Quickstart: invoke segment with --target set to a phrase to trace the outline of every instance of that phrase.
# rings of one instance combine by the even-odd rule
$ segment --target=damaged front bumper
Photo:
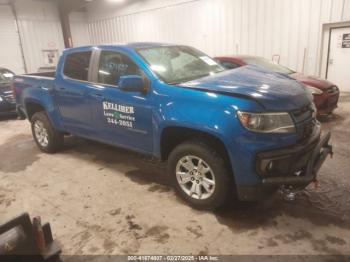
[[[238,195],[240,200],[247,201],[255,201],[261,199],[265,196],[279,189],[286,189],[290,192],[302,189],[309,185],[311,182],[316,181],[317,174],[328,155],[333,155],[332,146],[330,143],[331,133],[329,132],[322,135],[321,134],[320,126],[318,126],[309,142],[305,144],[259,153],[257,154],[256,163],[256,171],[261,178],[261,182],[259,185],[249,186],[242,186],[238,188]]]
[[[332,133],[328,132],[321,137],[319,141],[312,146],[310,151],[300,151],[296,150],[292,155],[287,156],[291,164],[295,166],[292,172],[286,175],[282,176],[276,176],[264,177],[262,180],[262,184],[265,186],[273,186],[275,185],[289,187],[305,187],[315,180],[318,172],[326,159],[328,155],[333,155],[332,147],[329,143],[331,135]],[[305,166],[301,165],[305,164]]]

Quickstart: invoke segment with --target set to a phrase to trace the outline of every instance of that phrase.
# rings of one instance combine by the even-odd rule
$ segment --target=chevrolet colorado
[[[34,139],[40,149],[48,153],[56,152],[63,144],[65,135],[70,134],[129,149],[156,157],[168,163],[168,172],[177,193],[192,206],[199,209],[215,209],[223,205],[228,198],[233,195],[244,201],[255,201],[281,188],[291,191],[302,189],[315,180],[318,171],[328,155],[332,153],[332,148],[329,144],[330,132],[322,135],[320,125],[315,117],[316,113],[311,94],[298,82],[287,76],[252,66],[246,66],[228,72],[206,54],[187,46],[151,43],[132,43],[123,45],[106,45],[79,47],[65,50],[60,58],[56,72],[14,76],[13,87],[18,111],[29,119]]]

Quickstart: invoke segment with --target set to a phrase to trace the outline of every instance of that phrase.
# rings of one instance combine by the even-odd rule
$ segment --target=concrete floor
[[[167,185],[168,181],[163,166],[158,165],[139,155],[104,145],[76,138],[68,139],[64,151],[54,155],[49,155],[39,152],[32,139],[28,122],[9,119],[0,120],[0,221],[2,222],[25,211],[32,215],[40,215],[43,221],[50,221],[53,231],[54,237],[62,247],[64,254],[346,254],[350,255],[350,94],[342,97],[334,116],[323,123],[324,129],[333,129],[334,158],[327,160],[320,173],[321,189],[315,190],[311,187],[299,196],[294,203],[286,203],[276,196],[258,205],[241,204],[216,213],[195,211],[180,200]]]

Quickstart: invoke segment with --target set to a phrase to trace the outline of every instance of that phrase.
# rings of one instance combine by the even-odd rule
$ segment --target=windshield
[[[246,64],[250,65],[254,65],[262,67],[266,69],[268,69],[277,73],[290,74],[292,74],[296,72],[286,67],[282,66],[278,64],[275,64],[271,61],[267,59],[258,57],[252,57],[250,58],[246,58],[242,59]]]
[[[224,71],[224,68],[211,58],[203,53],[193,48],[185,46],[166,46],[164,47],[157,47],[153,48],[139,49],[138,52],[149,65],[151,69],[160,79],[169,84],[176,84],[193,80]]]
[[[0,69],[0,82],[1,84],[8,83],[10,82],[14,75],[12,72],[6,69]]]

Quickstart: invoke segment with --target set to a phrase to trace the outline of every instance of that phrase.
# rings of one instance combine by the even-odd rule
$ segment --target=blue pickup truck
[[[134,43],[124,45],[107,45],[82,47],[65,50],[60,59],[56,72],[41,74],[15,76],[13,82],[18,111],[29,119],[34,139],[40,149],[48,153],[56,152],[63,144],[64,136],[70,134],[129,149],[156,157],[168,163],[168,173],[178,194],[193,207],[200,209],[215,209],[223,205],[232,195],[243,201],[255,201],[279,189],[290,192],[301,189],[316,180],[317,173],[327,156],[333,152],[329,144],[330,133],[321,135],[320,125],[315,118],[315,109],[311,96],[303,85],[287,76],[252,66],[247,66],[227,71],[205,54],[191,47],[186,46],[151,43]]]

